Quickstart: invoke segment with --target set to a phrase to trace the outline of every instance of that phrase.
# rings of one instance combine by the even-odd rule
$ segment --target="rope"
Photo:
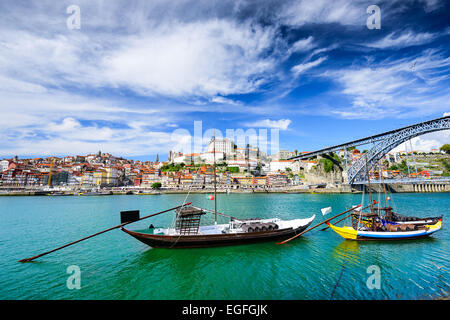
[[[188,192],[183,203],[183,207],[186,202],[188,197],[189,196],[192,185],[191,183],[188,190]],[[182,235],[180,231],[180,233],[179,236],[177,238],[174,243],[170,246],[170,248],[174,248],[172,247],[175,246],[177,242],[178,242]],[[177,215],[177,213],[174,217],[172,224],[172,228],[175,229],[175,224]]]

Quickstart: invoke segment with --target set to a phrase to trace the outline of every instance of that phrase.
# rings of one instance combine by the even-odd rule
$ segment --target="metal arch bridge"
[[[327,154],[334,152],[352,147],[371,143],[375,145],[362,157],[353,163],[347,170],[347,183],[351,184],[366,179],[366,160],[367,162],[367,171],[375,166],[381,158],[383,158],[388,152],[402,143],[418,136],[431,132],[450,129],[450,116],[446,116],[397,129],[338,145],[325,148],[312,152],[289,158],[291,160],[304,160],[315,156]]]

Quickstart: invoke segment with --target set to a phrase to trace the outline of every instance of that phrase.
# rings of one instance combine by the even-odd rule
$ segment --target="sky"
[[[314,1],[292,0],[228,0],[74,1],[33,1],[7,0],[0,2],[0,158],[46,156],[81,155],[101,151],[138,160],[167,159],[168,150],[177,148],[194,134],[194,121],[201,121],[205,142],[213,129],[225,134],[226,130],[267,130],[278,129],[279,149],[310,151],[450,114],[450,22],[450,2],[437,0],[367,1],[354,0]],[[449,130],[420,136],[412,140],[413,149],[427,151],[450,142]],[[368,28],[367,21],[373,13],[366,10],[371,4],[380,7],[380,29]],[[79,28],[74,28],[74,11],[67,9],[74,5],[80,9]]]

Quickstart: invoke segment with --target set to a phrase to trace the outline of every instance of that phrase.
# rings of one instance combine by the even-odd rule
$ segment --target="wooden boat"
[[[440,230],[442,226],[442,218],[433,224],[427,224],[414,227],[414,224],[403,224],[396,229],[386,230],[362,226],[358,228],[351,226],[338,227],[328,222],[329,227],[346,240],[357,240],[361,241],[368,240],[406,240],[424,238]]]
[[[180,209],[176,210],[177,214],[175,227],[171,228],[152,228],[145,232],[132,231],[122,227],[121,230],[132,236],[142,242],[152,247],[158,248],[162,247],[167,248],[183,248],[206,247],[232,245],[252,243],[273,240],[285,239],[295,235],[303,231],[311,224],[316,215],[306,219],[282,220],[278,218],[266,219],[242,219],[230,218],[230,222],[226,224],[217,224],[204,226],[200,226],[200,217],[210,211],[200,208],[192,206],[187,206]]]
[[[395,225],[409,224],[420,225],[433,224],[440,220],[442,220],[443,216],[442,215],[437,217],[414,217],[401,215],[392,211],[392,208],[387,208],[387,210],[391,210],[391,215],[387,214],[388,218],[385,221],[388,223]]]
[[[214,211],[208,210],[193,206],[182,206],[176,210],[176,217],[174,225],[170,228],[160,228],[156,229],[152,228],[150,232],[142,232],[132,231],[122,227],[120,229],[142,242],[152,247],[179,248],[205,247],[231,245],[250,243],[290,238],[302,232],[311,224],[316,215],[306,219],[282,220],[278,218],[266,219],[239,219],[217,212],[216,166],[215,159],[215,136],[213,137],[214,169]],[[208,212],[214,213],[214,225],[200,226],[201,217]],[[122,224],[138,218],[135,211],[130,213],[121,212],[121,218]],[[229,223],[223,224],[217,224],[217,214],[230,218]]]
[[[92,191],[81,192],[77,193],[81,196],[99,196],[110,195],[113,193],[109,191],[102,191],[94,189],[90,190]]]
[[[416,239],[426,237],[440,230],[442,226],[442,220],[443,216],[435,217],[415,217],[407,216],[395,213],[389,205],[390,198],[386,195],[386,190],[383,179],[383,184],[386,206],[384,207],[375,207],[376,201],[372,201],[372,197],[370,189],[370,175],[367,171],[370,199],[369,212],[360,212],[351,214],[352,225],[340,227],[327,222],[328,226],[339,235],[348,240],[358,240],[362,241],[373,240],[381,241],[386,240],[390,241],[395,240],[405,240]],[[379,176],[383,177],[381,171]]]

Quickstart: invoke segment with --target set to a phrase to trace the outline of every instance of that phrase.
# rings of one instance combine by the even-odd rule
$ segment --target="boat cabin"
[[[175,229],[178,234],[183,235],[194,235],[198,234],[199,226],[200,226],[201,216],[207,213],[202,209],[189,206],[185,206],[180,208],[176,210],[177,216],[176,215]]]

